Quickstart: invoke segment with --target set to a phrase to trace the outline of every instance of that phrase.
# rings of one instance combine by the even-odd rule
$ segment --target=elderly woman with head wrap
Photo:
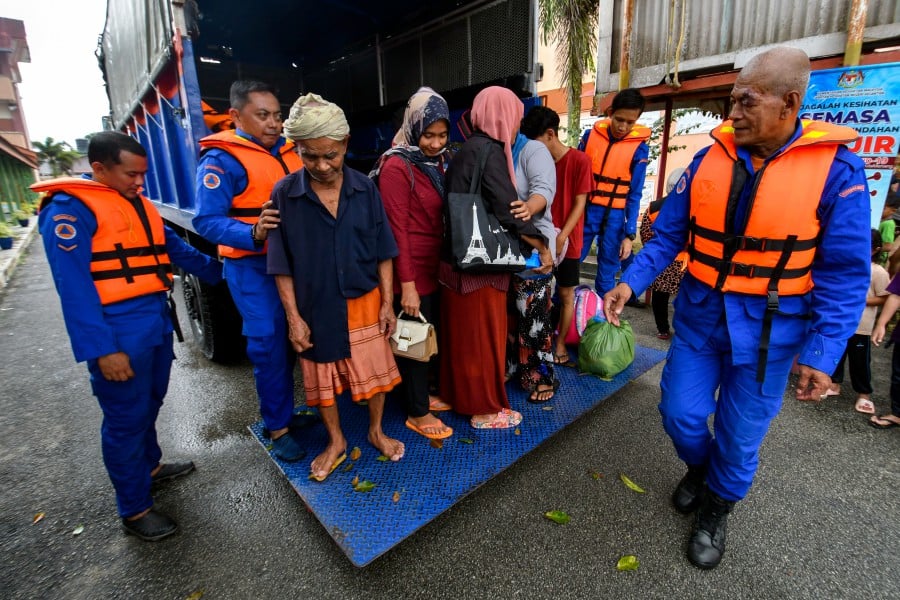
[[[404,113],[403,122],[393,141],[393,147],[382,156],[370,176],[377,182],[399,252],[394,261],[394,308],[413,318],[421,316],[433,323],[439,319],[437,273],[443,229],[442,222],[445,168],[449,161],[446,149],[449,131],[449,111],[446,101],[429,87],[422,87],[410,98]],[[429,439],[444,439],[454,431],[429,411],[450,408],[436,397],[429,398],[429,371],[438,361],[422,362],[402,357],[395,357],[403,380],[393,393],[403,401],[408,417],[406,426]]]
[[[459,413],[471,416],[471,425],[476,428],[505,428],[518,426],[523,416],[518,412],[511,410],[504,385],[507,326],[506,298],[510,283],[510,274],[470,274],[454,270],[449,261],[449,243],[445,242],[438,277],[444,288],[441,300],[441,376],[442,396]],[[517,196],[511,148],[524,113],[523,104],[509,89],[494,86],[485,89],[476,96],[470,114],[470,121],[474,132],[455,157],[447,172],[447,192],[468,192],[482,148],[488,147],[481,185],[482,196],[503,227],[521,237],[526,255],[534,246],[540,253],[543,273],[552,269],[552,257],[546,239],[531,221],[524,220],[513,214],[514,208],[522,208]]]
[[[386,393],[401,380],[388,341],[396,322],[393,311],[392,259],[398,251],[377,188],[368,177],[343,165],[350,131],[342,109],[312,93],[297,99],[283,128],[286,135],[296,143],[305,168],[282,179],[272,192],[272,202],[279,211],[280,224],[269,233],[268,272],[274,275],[287,317],[290,341],[300,357],[308,406],[317,406],[329,435],[328,447],[311,462],[311,477],[322,482],[346,457],[347,443],[340,426],[336,397],[347,390],[354,402],[367,400],[370,419],[368,439],[382,454],[395,461],[404,456],[404,443],[386,436],[381,425]]]

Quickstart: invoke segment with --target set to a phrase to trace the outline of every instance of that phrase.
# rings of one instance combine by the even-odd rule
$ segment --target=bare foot
[[[443,433],[452,429],[446,426],[440,419],[429,413],[421,417],[409,417],[409,420],[417,427],[426,433],[434,435]]]
[[[310,466],[311,475],[318,480],[324,480],[332,471],[333,467],[340,457],[346,453],[347,441],[343,439],[338,441],[331,441],[324,451],[313,460]]]
[[[370,431],[368,437],[371,444],[383,454],[395,462],[400,460],[403,456],[405,452],[405,446],[401,441],[388,437],[381,431],[376,432]]]

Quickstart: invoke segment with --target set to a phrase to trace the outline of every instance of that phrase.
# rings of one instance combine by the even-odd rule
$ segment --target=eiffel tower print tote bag
[[[520,250],[518,236],[504,228],[494,214],[487,209],[487,204],[481,194],[482,174],[490,146],[486,144],[480,151],[477,165],[468,193],[452,192],[448,194],[449,226],[453,258],[456,268],[466,272],[477,273],[500,272],[517,272],[525,269],[525,259]]]

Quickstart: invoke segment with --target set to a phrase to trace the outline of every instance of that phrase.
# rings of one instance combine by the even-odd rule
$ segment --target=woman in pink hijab
[[[456,412],[471,416],[470,424],[476,428],[513,428],[521,422],[522,414],[511,409],[504,384],[507,325],[506,299],[511,277],[506,273],[471,274],[455,270],[450,261],[449,240],[445,240],[443,255],[439,268],[439,280],[443,287],[441,299],[441,375],[442,399],[451,404]],[[476,96],[470,114],[473,133],[455,156],[447,171],[446,192],[468,192],[482,147],[488,147],[481,183],[481,192],[488,208],[505,228],[521,237],[525,256],[531,253],[531,247],[538,248],[546,271],[552,267],[552,258],[546,240],[532,223],[515,216],[521,204],[517,198],[511,148],[524,113],[523,103],[508,88],[487,87]]]

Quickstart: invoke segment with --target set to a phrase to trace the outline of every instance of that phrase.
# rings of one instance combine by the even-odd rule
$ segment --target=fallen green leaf
[[[357,483],[354,487],[354,491],[361,492],[369,492],[374,488],[376,484],[370,481],[366,480]]]
[[[379,455],[376,459],[377,461],[382,462],[386,462],[390,460],[386,455]]]
[[[461,443],[466,444],[473,444],[474,442],[475,441],[469,438],[460,438],[457,440]]]
[[[602,478],[603,476],[604,475],[598,472],[592,472],[591,475],[593,479],[598,480]]]
[[[361,456],[361,449],[358,447],[354,447],[351,451],[350,456],[350,460],[354,461],[358,460]]]
[[[354,464],[353,462],[348,462],[348,464],[343,468],[343,472],[347,472],[351,470],[353,468]]]
[[[355,476],[353,479],[352,478],[351,485],[355,487],[359,482],[359,476]]]
[[[202,590],[198,590],[187,596],[185,600],[198,600],[204,595],[204,591]]]
[[[556,510],[545,512],[544,516],[558,524],[567,524],[570,520],[570,516],[566,513],[562,511]]]
[[[311,416],[316,414],[316,412],[310,409],[305,409],[307,410],[303,410],[293,413],[297,415]]]
[[[273,445],[271,444],[267,444],[265,447],[266,451],[272,451],[273,447]]]
[[[630,489],[638,493],[645,493],[645,490],[636,484],[625,475],[620,473],[620,478],[625,485]]]
[[[72,535],[75,536],[79,535],[84,531],[84,527],[83,525],[79,525],[72,531]]]
[[[619,559],[616,566],[617,570],[622,571],[630,571],[637,570],[639,566],[639,561],[637,557],[633,555],[625,555]]]

